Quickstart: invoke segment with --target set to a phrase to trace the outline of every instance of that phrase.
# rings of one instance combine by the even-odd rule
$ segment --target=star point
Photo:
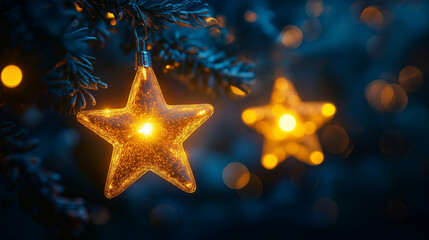
[[[190,135],[212,115],[214,110],[212,106],[208,104],[182,105],[167,105],[165,101],[155,75],[151,67],[140,67],[137,71],[125,109],[115,109],[93,110],[80,112],[77,116],[78,121],[113,145],[113,152],[105,187],[105,195],[109,198],[116,197],[148,171],[152,171],[185,192],[191,193],[196,190],[195,180],[182,144]]]

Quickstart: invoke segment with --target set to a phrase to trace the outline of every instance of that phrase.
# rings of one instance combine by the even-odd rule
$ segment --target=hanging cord
[[[142,66],[145,67],[151,67],[152,65],[150,54],[146,49],[146,45],[145,41],[148,37],[146,25],[145,28],[145,37],[143,38],[139,37],[139,36],[136,29],[135,22],[133,19],[132,25],[136,39],[136,45],[137,51],[135,55],[135,69],[137,69]]]

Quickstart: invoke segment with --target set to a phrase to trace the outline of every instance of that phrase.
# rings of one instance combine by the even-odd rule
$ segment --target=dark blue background
[[[192,194],[184,193],[152,173],[147,174],[118,197],[112,200],[106,199],[103,193],[104,185],[112,150],[112,146],[79,124],[74,117],[31,109],[19,116],[21,124],[30,129],[32,136],[39,138],[42,144],[34,152],[43,158],[45,166],[60,173],[69,196],[81,197],[86,200],[91,216],[91,222],[82,237],[90,239],[147,239],[166,238],[189,239],[251,238],[318,239],[346,238],[357,239],[426,239],[429,220],[428,90],[429,50],[429,2],[421,0],[367,1],[325,0],[323,11],[317,18],[321,27],[320,37],[313,41],[303,41],[298,48],[286,48],[280,42],[282,29],[287,25],[300,26],[311,17],[306,12],[306,1],[277,1],[241,0],[228,1],[210,0],[213,16],[224,15],[226,27],[234,36],[234,41],[223,47],[229,54],[255,62],[256,81],[249,96],[232,102],[225,97],[213,99],[198,91],[191,91],[171,74],[163,74],[163,66],[155,64],[154,68],[167,102],[171,104],[180,104],[209,102],[215,106],[215,114],[184,143],[197,183],[197,191]],[[273,83],[277,76],[284,76],[293,82],[303,101],[329,101],[337,106],[337,114],[328,125],[334,124],[342,127],[349,137],[351,152],[345,155],[331,153],[325,149],[325,160],[320,166],[309,166],[291,157],[273,170],[265,170],[260,163],[260,159],[263,137],[244,125],[241,120],[241,113],[246,107],[268,104]],[[103,49],[95,49],[93,53],[97,58],[95,72],[110,88],[96,92],[97,108],[117,108],[124,107],[134,75],[133,55],[124,56],[118,48],[118,37],[114,35]],[[365,87],[378,78],[390,83],[398,83],[399,72],[408,65],[416,66],[423,74],[423,85],[415,92],[407,93],[408,101],[405,109],[398,111],[379,111],[370,106],[365,96]],[[0,210],[0,227],[5,238],[45,239],[50,235],[16,207]],[[262,195],[254,193],[260,186],[248,186],[239,191],[228,189],[222,178],[222,171],[230,162],[241,162],[262,181]],[[370,4],[381,8],[385,22],[376,30],[360,20],[361,11]],[[247,22],[244,18],[245,12],[251,10],[259,16],[256,22]],[[375,46],[368,50],[368,40],[377,35]],[[320,138],[324,130],[323,126],[317,133]]]

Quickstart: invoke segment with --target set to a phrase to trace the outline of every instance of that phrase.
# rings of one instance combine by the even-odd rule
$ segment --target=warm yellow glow
[[[267,169],[272,169],[276,167],[278,163],[278,158],[273,154],[266,154],[262,159],[262,165]]]
[[[288,135],[288,133],[284,131],[279,128],[274,128],[272,134],[273,132],[273,135],[274,139],[278,140],[282,140],[286,138]]]
[[[240,89],[236,87],[231,85],[230,88],[233,93],[239,96],[246,96],[247,94],[243,91]]]
[[[151,135],[153,130],[153,126],[152,123],[145,123],[138,131],[138,132],[143,134],[146,135]]]
[[[286,88],[290,85],[289,84],[286,78],[282,77],[281,77],[277,78],[277,79],[275,83],[275,87],[281,90],[283,90],[288,89]]]
[[[293,155],[300,159],[304,159],[308,162],[306,163],[314,164],[311,162],[310,155],[310,151],[308,146],[300,145],[298,145],[298,148],[296,154]]]
[[[273,102],[279,103],[283,102],[286,96],[282,93],[280,92],[276,92],[274,93],[273,93],[271,97]]]
[[[110,117],[111,110],[107,108],[105,110],[104,108],[105,115],[106,117]]]
[[[294,142],[291,142],[286,145],[286,149],[287,153],[292,154],[296,154],[298,152],[299,148],[298,144]]]
[[[163,71],[165,73],[166,73],[170,70],[175,68],[175,66],[167,64],[164,68]]]
[[[105,187],[105,194],[109,199],[117,196],[148,171],[152,171],[182,190],[191,193],[195,191],[196,187],[195,180],[182,145],[185,140],[202,124],[213,114],[213,108],[210,104],[187,105],[167,105],[165,101],[155,75],[152,68],[140,67],[137,71],[126,106],[120,109],[108,109],[84,111],[77,114],[78,121],[113,145],[113,152]],[[146,138],[150,136],[151,142]],[[146,137],[136,137],[142,135]]]
[[[13,65],[8,65],[2,70],[1,74],[1,78],[3,85],[9,88],[14,88],[18,86],[21,82],[23,77],[21,69],[17,66]]]
[[[199,114],[200,116],[205,114],[207,112],[205,110],[200,110],[202,111],[198,112],[198,116]]]
[[[147,80],[148,78],[148,74],[146,68],[141,68],[142,70],[141,69],[142,73],[142,80]]]
[[[324,158],[324,154],[323,156],[322,152],[319,151],[315,151],[310,154],[310,160],[312,163],[317,165],[323,162]]]
[[[291,94],[293,95],[289,95],[287,98],[287,101],[289,105],[294,106],[298,106],[296,105],[300,104],[300,100],[298,96],[299,95]]]
[[[115,17],[113,13],[109,12],[107,13],[106,14],[106,18],[109,19],[115,19]]]
[[[301,124],[297,125],[296,125],[295,129],[291,132],[294,137],[298,138],[298,139],[303,137],[306,132],[305,127]]]
[[[257,131],[263,134],[266,134],[268,131],[270,127],[270,125],[266,122],[258,122],[257,124],[256,122],[255,128]]]
[[[272,110],[272,114],[273,112],[274,116],[281,116],[285,111],[285,109],[283,105],[279,104],[275,104],[274,106],[273,104]]]
[[[284,160],[286,156],[286,153],[284,149],[285,148],[279,147],[273,149],[273,153],[277,158],[279,163],[280,162]]]
[[[286,132],[289,132],[295,129],[296,125],[296,121],[295,117],[290,114],[284,114],[279,120],[279,125],[280,129],[281,129]]]
[[[312,121],[307,121],[304,125],[305,129],[305,133],[309,135],[313,134],[316,130],[317,128],[316,124]]]
[[[264,136],[264,141],[263,152],[261,160],[262,165],[268,169],[272,169],[288,157],[292,156],[299,160],[308,164],[315,165],[320,164],[323,160],[323,155],[319,139],[315,132],[334,116],[337,108],[331,103],[309,102],[302,102],[293,85],[290,81],[280,76],[275,82],[269,105],[250,108],[245,110],[242,115],[244,123],[253,128]],[[398,84],[391,87],[398,88]],[[407,97],[403,95],[401,98]]]
[[[327,103],[322,106],[322,114],[325,116],[330,117],[328,116],[332,116],[334,115],[336,111],[336,107],[332,104],[331,103]]]
[[[256,113],[254,113],[256,112],[250,109],[245,110],[242,114],[242,118],[243,120],[246,124],[251,124],[255,122],[257,117]]]

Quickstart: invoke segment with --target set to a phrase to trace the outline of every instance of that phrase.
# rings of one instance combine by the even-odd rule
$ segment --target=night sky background
[[[5,107],[1,115],[28,129],[31,137],[39,139],[40,144],[32,153],[42,158],[44,167],[61,174],[66,196],[84,198],[91,218],[81,235],[81,239],[155,239],[164,238],[187,239],[334,239],[338,238],[359,239],[429,239],[429,110],[428,80],[429,66],[429,2],[422,0],[388,0],[360,1],[338,0],[309,1],[261,0],[207,0],[212,14],[229,31],[221,48],[232,56],[255,63],[255,77],[249,96],[232,100],[223,95],[215,98],[201,91],[191,89],[173,74],[163,72],[164,66],[154,61],[154,68],[167,104],[211,103],[215,109],[215,114],[184,142],[184,146],[197,183],[197,191],[191,195],[183,192],[153,173],[148,173],[117,197],[111,200],[105,197],[103,191],[112,151],[111,145],[77,122],[76,117],[34,107],[23,110]],[[321,142],[325,158],[321,165],[311,166],[290,157],[270,171],[260,164],[264,137],[242,123],[241,114],[246,108],[268,104],[274,82],[279,77],[284,77],[292,82],[303,101],[332,102],[337,110],[335,117],[316,132]],[[125,105],[135,73],[133,53],[125,56],[118,46],[121,35],[113,34],[102,49],[95,47],[88,50],[96,59],[93,72],[110,86],[94,93],[98,105],[86,109],[120,108]],[[15,203],[8,207],[0,210],[1,239],[47,239],[55,236],[52,230],[35,223],[28,212],[20,211]],[[237,162],[243,164],[250,174],[250,181],[242,189],[230,189],[227,184],[238,180],[243,171],[223,171],[228,165]],[[203,29],[193,30],[172,28],[178,31],[195,34],[216,41],[221,33]],[[0,197],[8,194],[4,187],[0,187]]]

